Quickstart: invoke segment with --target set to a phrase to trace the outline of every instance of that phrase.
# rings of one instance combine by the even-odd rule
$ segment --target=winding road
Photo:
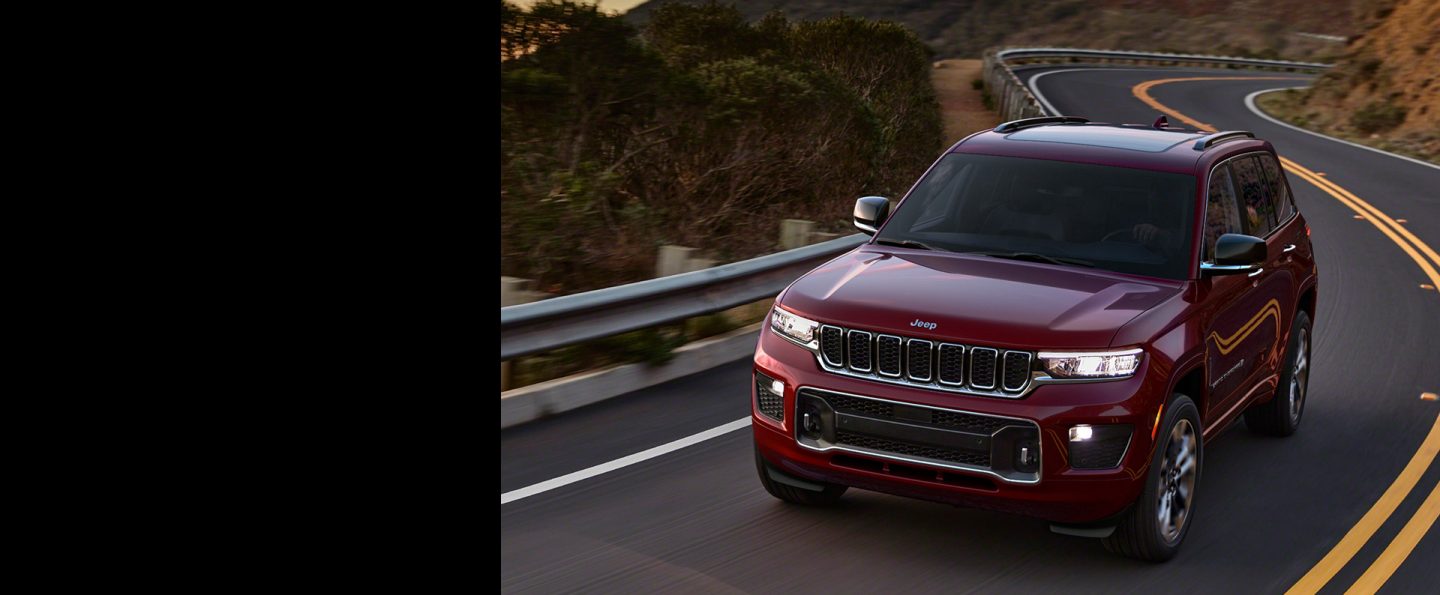
[[[1043,521],[851,490],[835,509],[806,509],[785,505],[766,494],[756,479],[748,426],[749,362],[741,361],[582,409],[501,432],[501,592],[883,592],[916,591],[1034,593],[1217,592],[1435,592],[1440,582],[1440,531],[1431,527],[1440,504],[1440,464],[1433,461],[1440,438],[1440,402],[1420,397],[1440,389],[1440,256],[1440,169],[1305,133],[1269,120],[1247,108],[1247,98],[1258,91],[1307,84],[1301,75],[1206,69],[1066,69],[1017,70],[1053,110],[1098,121],[1148,123],[1164,112],[1172,123],[1249,130],[1273,142],[1287,162],[1291,187],[1311,226],[1321,274],[1311,390],[1301,431],[1286,440],[1251,435],[1240,421],[1209,444],[1193,527],[1179,556],[1167,564],[1146,564],[1108,554],[1097,540],[1053,535]],[[700,439],[669,444],[711,430]]]

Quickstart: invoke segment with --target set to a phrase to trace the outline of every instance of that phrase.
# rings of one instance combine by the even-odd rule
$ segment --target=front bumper
[[[1140,492],[1153,448],[1152,429],[1169,386],[1165,377],[1154,371],[1149,357],[1134,377],[1120,381],[1040,386],[1022,400],[977,397],[876,382],[821,371],[812,353],[767,331],[762,332],[755,356],[755,372],[784,383],[782,422],[758,410],[755,383],[751,382],[753,427],[756,447],[768,464],[795,477],[941,502],[1016,513],[1063,523],[1086,523],[1114,516],[1134,501]],[[901,423],[877,425],[874,419],[834,414],[809,428],[802,428],[804,411],[814,413],[815,398],[837,395],[883,400],[909,412],[927,409],[977,414],[1008,422],[955,434],[935,433],[932,428],[907,425],[904,418],[890,420]],[[1078,424],[1128,424],[1135,429],[1117,468],[1098,470],[1072,468],[1068,460],[1068,430]],[[938,454],[895,447],[882,441],[908,429],[930,444],[948,444],[955,448]],[[835,444],[835,433],[848,425],[865,433],[867,441]],[[1020,464],[1020,446],[1034,447],[1037,460]],[[956,453],[992,453],[996,455],[971,459]]]

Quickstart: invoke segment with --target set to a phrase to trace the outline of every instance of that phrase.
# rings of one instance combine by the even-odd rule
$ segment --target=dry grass
[[[1433,132],[1417,131],[1400,133],[1394,132],[1370,134],[1358,134],[1352,127],[1334,124],[1336,119],[1328,116],[1329,109],[1306,104],[1304,91],[1290,90],[1263,94],[1257,100],[1257,105],[1270,115],[1300,127],[1392,152],[1440,164],[1440,134]]]
[[[935,62],[931,77],[940,107],[946,145],[952,144],[978,130],[992,128],[1000,123],[998,114],[984,107],[982,97],[982,91],[973,88],[973,82],[981,78],[982,61],[974,59],[952,59]]]

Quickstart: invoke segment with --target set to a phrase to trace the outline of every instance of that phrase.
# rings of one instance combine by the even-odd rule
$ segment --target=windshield
[[[1189,277],[1195,178],[1191,175],[1047,160],[968,154],[948,154],[918,184],[876,237],[877,243],[956,252],[981,253],[989,256],[1085,267],[1180,280]]]

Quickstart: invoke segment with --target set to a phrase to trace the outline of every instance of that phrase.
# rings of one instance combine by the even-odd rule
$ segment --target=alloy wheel
[[[1170,432],[1160,470],[1160,487],[1158,493],[1157,519],[1162,539],[1169,544],[1177,543],[1193,506],[1193,499],[1198,470],[1198,441],[1193,426],[1189,420],[1181,418],[1177,421]]]
[[[1292,424],[1298,422],[1302,412],[1308,384],[1308,372],[1309,342],[1307,329],[1301,328],[1298,332],[1297,352],[1290,379],[1289,388],[1289,413]]]

